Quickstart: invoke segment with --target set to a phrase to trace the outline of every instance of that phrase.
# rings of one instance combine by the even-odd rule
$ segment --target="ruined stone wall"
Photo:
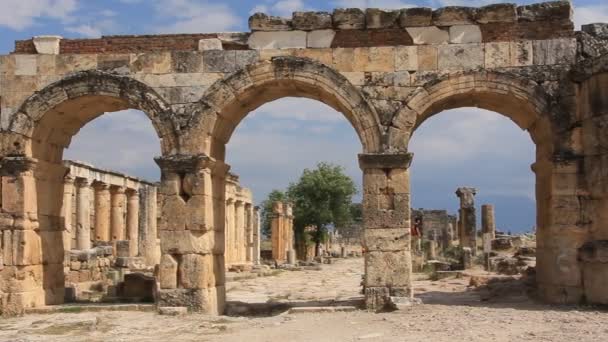
[[[457,227],[454,226],[455,216],[451,215],[445,210],[431,210],[419,209],[417,210],[412,210],[412,217],[414,218],[419,217],[422,222],[422,232],[424,239],[435,241],[440,245],[445,248],[449,247],[453,241],[458,239],[456,232]]]
[[[62,273],[64,251],[56,248],[63,238],[61,215],[65,168],[61,163],[63,150],[83,125],[103,113],[132,108],[146,112],[159,136],[162,154],[157,161],[163,172],[159,192],[161,255],[159,302],[171,306],[186,305],[199,312],[218,313],[223,311],[226,219],[226,184],[229,180],[225,147],[239,122],[252,110],[268,102],[287,96],[308,97],[322,102],[344,114],[360,138],[362,154],[358,157],[363,174],[364,245],[366,258],[365,293],[369,309],[383,308],[391,298],[412,296],[410,240],[409,138],[425,120],[446,109],[474,106],[498,112],[529,132],[536,146],[537,159],[533,169],[537,176],[538,232],[540,239],[538,266],[539,292],[546,301],[571,304],[587,297],[581,278],[582,266],[577,249],[597,236],[588,222],[604,222],[601,210],[582,210],[580,206],[601,201],[585,197],[604,168],[587,140],[602,121],[582,119],[602,112],[585,110],[584,103],[598,103],[601,57],[607,49],[601,25],[590,26],[582,33],[574,33],[571,4],[567,0],[523,6],[500,4],[480,8],[448,7],[434,10],[415,8],[393,11],[345,9],[327,13],[296,13],[288,20],[257,14],[250,19],[251,32],[203,35],[117,36],[86,40],[40,37],[16,43],[15,53],[0,57],[0,173],[2,177],[1,221],[3,261],[0,307],[5,315],[19,313],[26,307],[62,302],[64,281],[44,280],[43,274]],[[24,281],[20,271],[37,277]],[[579,71],[572,67],[578,63],[588,63]],[[580,160],[596,165],[587,169]]]

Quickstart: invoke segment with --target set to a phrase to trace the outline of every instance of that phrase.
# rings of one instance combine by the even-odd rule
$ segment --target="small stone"
[[[366,25],[367,29],[372,29],[393,28],[397,26],[397,21],[401,15],[400,11],[394,10],[383,10],[375,8],[368,8],[365,13],[366,19]]]
[[[293,14],[292,25],[295,30],[301,30],[306,31],[319,30],[332,29],[332,17],[330,13],[326,12],[294,12]]]
[[[404,9],[401,13],[399,21],[402,28],[411,27],[418,27],[431,26],[433,12],[431,8],[407,8],[409,9]]]
[[[214,50],[222,50],[223,48],[221,40],[216,38],[211,38],[213,39],[203,39],[199,40],[199,44],[198,49],[199,51]]]
[[[263,13],[254,13],[249,19],[249,27],[251,31],[284,31],[291,30],[291,20],[284,18],[272,16],[269,16]]]
[[[159,306],[158,311],[160,315],[177,316],[185,315],[189,312],[187,307],[160,307]]]
[[[365,13],[361,9],[357,8],[350,8],[348,9],[338,9],[334,10],[333,15],[333,22],[334,28],[342,30],[355,29],[365,29]]]

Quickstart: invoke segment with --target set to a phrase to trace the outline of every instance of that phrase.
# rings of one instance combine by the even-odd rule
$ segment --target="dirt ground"
[[[39,314],[0,320],[0,341],[220,341],[224,342],[291,341],[460,341],[577,341],[608,341],[608,311],[591,308],[548,306],[534,303],[521,294],[521,287],[506,281],[499,290],[475,290],[469,287],[469,276],[434,281],[426,280],[425,275],[417,275],[416,285],[417,295],[424,303],[397,312],[377,314],[362,311],[322,313],[282,313],[274,316],[212,317],[203,315],[163,316],[150,312],[94,312]],[[275,276],[233,282],[228,285],[228,299],[232,306],[277,304],[294,306],[353,305],[360,301],[359,287],[363,265],[362,259],[345,259],[331,265],[324,265],[320,271],[286,271]],[[484,277],[483,272],[478,272],[478,276]]]

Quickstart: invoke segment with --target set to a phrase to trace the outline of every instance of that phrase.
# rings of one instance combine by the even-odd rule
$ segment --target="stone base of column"
[[[202,289],[167,289],[159,290],[157,298],[157,303],[158,307],[187,307],[190,312],[194,312],[215,315],[219,315],[223,314],[225,307],[225,286],[217,286],[212,288]]]
[[[25,314],[25,310],[29,308],[39,307],[45,305],[45,292],[43,289],[34,291],[11,293],[4,293],[0,294],[0,316],[5,317],[19,316]]]
[[[577,305],[583,303],[584,297],[584,290],[582,287],[578,287],[566,286],[550,284],[538,283],[537,285],[539,298],[545,303],[551,304],[566,305]]]
[[[413,292],[411,288],[407,287],[368,287],[364,289],[366,309],[370,311],[379,312],[394,309],[394,304],[390,297],[403,298],[411,302],[413,297]]]

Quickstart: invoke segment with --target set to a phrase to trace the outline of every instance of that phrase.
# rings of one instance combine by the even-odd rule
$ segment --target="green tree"
[[[294,226],[296,238],[300,243],[310,241],[315,243],[317,252],[319,245],[327,239],[328,226],[342,227],[352,221],[352,197],[358,192],[352,179],[346,175],[342,167],[327,163],[319,163],[315,170],[305,169],[298,182],[290,185],[286,195],[294,206]],[[313,231],[307,236],[306,227],[314,227]]]
[[[273,214],[273,204],[277,201],[282,201],[286,200],[286,196],[285,192],[275,189],[269,193],[267,199],[261,203],[261,216],[262,232],[265,236],[270,237],[271,233],[271,225]]]

